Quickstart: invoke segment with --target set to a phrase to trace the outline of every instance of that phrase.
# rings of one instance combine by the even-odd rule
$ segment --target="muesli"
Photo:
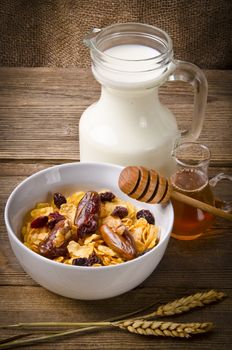
[[[43,256],[58,262],[68,264],[82,266],[105,266],[119,264],[137,257],[145,253],[158,244],[159,236],[159,229],[155,224],[155,220],[153,215],[148,209],[137,210],[132,204],[117,197],[111,191],[103,191],[99,192],[93,191],[80,191],[74,193],[66,198],[63,194],[57,192],[53,196],[52,200],[47,203],[38,203],[28,214],[25,219],[22,230],[23,241],[26,246],[35,252]]]

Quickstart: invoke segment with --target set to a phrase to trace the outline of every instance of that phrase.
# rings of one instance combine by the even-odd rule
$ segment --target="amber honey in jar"
[[[204,231],[210,227],[213,220],[214,216],[209,213],[197,208],[191,206],[173,199],[172,201],[174,212],[174,223],[172,236],[184,240],[188,240],[198,238]],[[172,176],[172,183],[174,190],[201,201],[214,206],[214,197],[207,178],[201,171],[193,169],[184,169],[177,172]]]
[[[206,146],[193,142],[188,142],[180,145],[174,150],[173,155],[176,162],[177,171],[171,176],[171,180],[174,190],[188,196],[211,205],[215,204],[214,196],[209,183],[207,171],[210,158],[210,152]],[[172,237],[183,240],[190,240],[195,239],[201,236],[203,232],[211,226],[214,216],[204,211],[173,199],[172,201],[174,212],[174,222],[172,234]]]

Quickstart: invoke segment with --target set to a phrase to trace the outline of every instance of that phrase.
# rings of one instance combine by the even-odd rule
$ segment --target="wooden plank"
[[[56,160],[54,159],[63,160],[74,160],[78,161],[80,159],[77,139],[75,142],[71,141],[64,140],[58,144],[57,140],[52,140],[42,139],[40,140],[30,140],[30,147],[28,147],[29,142],[22,140],[8,140],[6,141],[0,140],[0,158],[5,159],[9,159],[11,158],[20,160],[21,159],[33,159],[37,160],[44,159],[49,159]]]
[[[8,69],[0,68],[0,118],[1,128],[0,151],[0,159],[42,159],[79,160],[78,127],[79,119],[85,108],[98,98],[100,91],[100,87],[94,80],[89,70],[71,69],[49,69],[45,68],[25,69],[14,68]],[[232,106],[232,71],[206,71],[209,83],[209,94],[205,121],[203,130],[199,140],[209,146],[212,152],[212,164],[220,164],[224,162],[229,166],[232,162],[232,120],[231,116]],[[181,128],[185,128],[191,120],[193,98],[191,88],[184,83],[168,83],[160,88],[161,101],[174,112]],[[30,141],[30,147],[27,146]]]
[[[1,160],[1,168],[0,177],[7,176],[7,177],[12,176],[23,176],[25,177],[44,169],[63,163],[62,161],[54,160],[55,161],[49,160],[37,162],[34,162],[30,160],[29,161],[25,160],[21,161],[22,160]]]
[[[73,300],[57,296],[38,287],[22,287],[1,288],[0,295],[1,310],[0,319],[1,324],[9,322],[34,322],[36,317],[36,321],[64,321],[75,322],[79,321],[86,322],[95,320],[102,320],[116,316],[126,312],[130,312],[136,309],[160,300],[160,296],[162,296],[162,303],[170,301],[176,298],[186,295],[186,291],[181,288],[176,288],[171,290],[167,289],[163,298],[163,290],[158,287],[150,289],[138,288],[131,292],[112,299],[97,301],[83,301]],[[39,349],[60,349],[106,349],[158,349],[180,349],[210,349],[212,342],[215,348],[228,350],[231,343],[230,314],[232,307],[231,298],[228,298],[219,304],[206,307],[174,318],[174,322],[213,321],[216,326],[214,332],[208,334],[200,337],[196,337],[191,340],[184,340],[168,338],[157,338],[134,335],[118,330],[108,330],[100,332],[92,332],[85,335],[69,337],[64,340],[60,340],[55,343],[40,344],[32,348]],[[189,288],[188,293],[194,293],[196,290]],[[7,335],[7,331],[2,331],[2,337]]]
[[[160,287],[150,289],[138,288],[121,296],[103,301],[81,301],[64,298],[56,295],[38,287],[25,287],[21,287],[1,288],[1,310],[0,321],[2,325],[8,321],[15,323],[24,321],[31,322],[35,321],[34,314],[36,314],[36,321],[52,321],[56,322],[61,321],[73,322],[78,321],[83,322],[103,320],[109,318],[143,307],[159,300],[164,303],[187,294],[184,288],[168,289],[161,301],[159,296],[163,295],[162,290]],[[227,341],[227,346],[231,339],[231,335],[229,323],[229,317],[232,307],[231,299],[228,298],[219,304],[186,314],[184,314],[177,318],[175,318],[175,322],[212,321],[216,324],[216,331],[207,337],[201,337],[202,346],[212,340],[217,343],[224,341],[224,336]],[[135,345],[139,344],[145,346],[149,344],[149,339],[120,332],[109,332],[97,334],[92,333],[89,337],[89,342],[93,345],[95,340],[103,346],[104,342],[112,336],[116,340],[122,344],[124,341],[128,341]],[[176,350],[179,344],[178,340],[167,339],[162,344],[162,338],[154,341],[162,346],[172,343]],[[78,339],[79,346],[85,346],[86,339],[81,336],[75,339],[69,338],[68,342],[72,343]],[[221,321],[228,320],[228,324],[223,329]],[[194,293],[196,289],[190,289],[187,293]],[[50,343],[47,347],[52,348]],[[35,310],[33,314],[30,310]],[[128,349],[127,344],[124,349]],[[59,341],[56,345],[59,346]]]

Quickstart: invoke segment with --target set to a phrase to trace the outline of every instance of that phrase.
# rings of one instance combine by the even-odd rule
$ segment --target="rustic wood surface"
[[[101,301],[86,301],[72,300],[54,294],[37,285],[21,268],[12,252],[8,240],[3,216],[4,208],[7,198],[15,186],[31,174],[55,164],[79,160],[78,129],[78,121],[83,110],[98,97],[100,88],[88,70],[76,69],[28,68],[0,68],[0,160],[1,164],[0,179],[0,286],[0,324],[39,321],[86,321],[101,320],[129,312],[154,302],[166,302],[191,293],[213,289],[224,291],[228,296],[223,302],[174,318],[175,321],[213,321],[216,327],[213,332],[187,340],[156,338],[134,335],[118,330],[110,330],[67,337],[54,343],[45,343],[23,348],[44,349],[133,349],[202,349],[230,349],[232,341],[231,323],[232,307],[232,278],[231,255],[232,241],[231,237],[232,223],[218,217],[208,233],[198,240],[187,242],[171,239],[165,255],[155,272],[137,288],[119,297]],[[206,118],[200,140],[211,148],[212,156],[211,165],[209,171],[210,177],[219,172],[224,172],[232,175],[232,71],[206,71],[209,85],[209,92]],[[190,120],[193,100],[191,88],[183,83],[169,83],[160,88],[160,98],[176,115],[180,126],[184,126]],[[217,190],[217,195],[231,200],[231,184],[225,182]],[[17,333],[1,330],[1,339]]]

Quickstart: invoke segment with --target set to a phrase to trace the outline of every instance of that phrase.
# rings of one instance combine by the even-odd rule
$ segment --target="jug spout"
[[[98,28],[93,28],[92,31],[85,36],[83,41],[86,46],[90,48],[92,47],[92,43],[96,40],[95,39],[100,31],[102,30]]]

